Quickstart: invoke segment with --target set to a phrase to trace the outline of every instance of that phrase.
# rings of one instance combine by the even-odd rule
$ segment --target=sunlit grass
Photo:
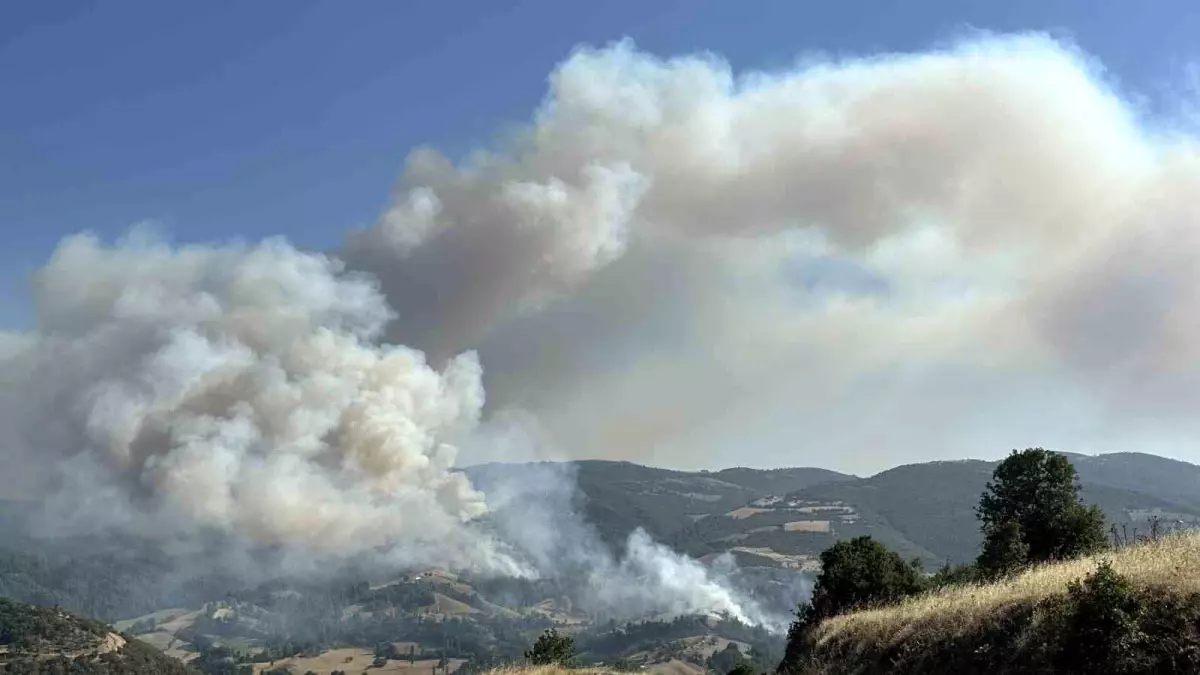
[[[1200,594],[1200,534],[1170,535],[1157,541],[1072,561],[1041,566],[997,583],[955,587],[911,599],[895,606],[863,611],[829,619],[819,625],[814,636],[818,646],[835,643],[873,649],[892,646],[917,635],[921,641],[950,638],[975,633],[992,618],[1016,606],[1026,607],[1053,596],[1066,594],[1069,582],[1083,577],[1095,570],[1098,561],[1107,559],[1138,588],[1154,589],[1180,595]]]
[[[611,675],[618,672],[601,668],[574,668],[570,669],[560,666],[512,666],[490,670],[487,675]]]

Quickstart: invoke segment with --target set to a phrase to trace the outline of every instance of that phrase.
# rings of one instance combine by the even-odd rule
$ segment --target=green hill
[[[34,675],[40,673],[114,675],[187,675],[196,671],[150,647],[99,622],[77,616],[61,610],[35,606],[0,598],[0,672],[9,675]]]
[[[641,527],[658,539],[666,539],[705,516],[724,513],[762,495],[787,493],[825,482],[854,480],[853,476],[823,469],[806,467],[769,470],[734,468],[713,472],[688,472],[648,467],[627,462],[587,460],[561,464],[488,464],[469,467],[464,471],[485,494],[495,485],[512,480],[528,480],[529,468],[543,467],[574,476],[577,489],[577,504],[587,521],[595,527],[606,542],[617,546],[636,528]]]
[[[973,510],[997,463],[977,460],[962,460],[905,465],[865,478],[822,482],[774,497],[760,497],[719,515],[709,516],[669,535],[673,546],[696,556],[729,551],[754,564],[802,565],[837,540],[868,534],[906,557],[920,557],[927,566],[937,566],[945,561],[964,562],[975,557],[981,538]],[[1189,487],[1200,482],[1200,467],[1144,454],[1128,453],[1097,456],[1070,455],[1081,477],[1081,498],[1104,509],[1109,522],[1128,533],[1148,531],[1150,519],[1157,517],[1164,526],[1200,522],[1200,492],[1189,492]]]

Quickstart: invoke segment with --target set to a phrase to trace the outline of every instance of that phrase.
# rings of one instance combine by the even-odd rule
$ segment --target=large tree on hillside
[[[529,651],[525,652],[525,657],[532,665],[557,665],[566,666],[573,662],[576,655],[573,636],[567,635],[560,635],[556,629],[548,629],[539,637]]]
[[[861,536],[848,541],[839,541],[820,555],[821,571],[816,580],[810,602],[802,605],[789,631],[785,656],[778,669],[782,673],[798,672],[808,650],[809,634],[811,629],[824,619],[861,608],[894,603],[925,590],[927,585],[917,561],[909,562],[868,536]]]
[[[1093,552],[1104,547],[1106,542],[1104,516],[1098,507],[1084,505],[1080,500],[1077,472],[1065,456],[1040,448],[1015,451],[996,467],[976,510],[984,536],[983,551],[977,563],[985,572],[1004,573],[1019,565],[1065,559]]]

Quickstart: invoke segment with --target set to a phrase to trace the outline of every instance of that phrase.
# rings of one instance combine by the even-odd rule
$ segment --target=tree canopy
[[[813,616],[822,619],[865,606],[890,603],[922,591],[925,587],[918,563],[905,561],[900,555],[873,540],[869,535],[838,542],[821,554],[821,572],[816,580],[810,605]]]
[[[806,651],[809,630],[824,619],[863,607],[896,602],[906,597],[920,593],[927,587],[917,561],[909,562],[868,536],[862,536],[846,541],[839,541],[820,555],[821,570],[815,583],[811,601],[801,607],[789,631],[786,652],[779,668],[780,672],[789,672],[801,662]]]
[[[1004,573],[1022,564],[1037,563],[1070,558],[1100,550],[1106,543],[1103,514],[1097,506],[1087,507],[1080,500],[1077,472],[1066,456],[1040,448],[1015,451],[996,467],[976,510],[984,536],[983,549],[978,561],[980,568],[989,573]]]
[[[568,635],[560,635],[556,629],[548,629],[537,639],[531,649],[524,654],[532,665],[560,665],[569,664],[575,657],[574,639]]]

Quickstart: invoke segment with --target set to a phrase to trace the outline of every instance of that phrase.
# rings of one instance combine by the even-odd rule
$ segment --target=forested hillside
[[[918,557],[931,569],[948,561],[957,563],[972,559],[981,539],[973,510],[996,464],[976,459],[905,465],[866,478],[839,480],[811,485],[783,495],[757,499],[718,515],[706,516],[669,536],[674,546],[696,556],[731,551],[745,564],[805,566],[833,542],[867,534],[908,558]],[[1190,527],[1200,521],[1200,506],[1188,486],[1200,485],[1200,467],[1144,454],[1128,453],[1112,456],[1069,455],[1079,471],[1084,502],[1101,506],[1111,524],[1130,537],[1136,529],[1145,532],[1156,519],[1162,527]]]
[[[74,615],[58,609],[35,606],[0,598],[0,672],[9,675],[36,675],[40,673],[60,675],[187,675],[199,672],[126,635],[120,634],[102,623]]]

